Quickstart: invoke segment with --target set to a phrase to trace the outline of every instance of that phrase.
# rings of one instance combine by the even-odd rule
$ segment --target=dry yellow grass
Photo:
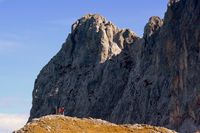
[[[133,125],[118,125],[107,122],[102,120],[94,119],[82,119],[71,117],[55,115],[51,115],[49,116],[41,117],[40,119],[36,119],[26,125],[21,129],[20,130],[15,132],[16,133],[175,133],[175,131],[172,131],[165,128],[145,125],[137,125],[139,124]]]

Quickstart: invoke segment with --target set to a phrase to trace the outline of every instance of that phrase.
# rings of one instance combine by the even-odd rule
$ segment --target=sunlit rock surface
[[[162,126],[179,131],[182,133],[193,132],[200,130],[200,29],[200,0],[173,0],[169,2],[167,11],[163,20],[158,17],[151,17],[144,29],[144,35],[141,39],[133,32],[128,29],[120,29],[100,15],[94,14],[90,14],[83,17],[73,24],[71,32],[60,50],[41,71],[36,80],[33,92],[33,105],[31,111],[30,120],[42,116],[55,113],[56,106],[61,106],[65,107],[65,115],[80,117],[90,117],[103,119],[115,123],[125,124],[141,123]]]
[[[14,132],[15,133],[176,133],[176,132],[165,128],[146,125],[141,125],[137,124],[133,125],[118,125],[110,123],[109,122],[98,119],[94,119],[90,118],[88,119],[84,118],[84,119],[70,117],[62,116],[57,116],[53,115],[51,116],[46,116],[39,119],[33,119],[31,123],[26,124],[23,128],[19,130]]]

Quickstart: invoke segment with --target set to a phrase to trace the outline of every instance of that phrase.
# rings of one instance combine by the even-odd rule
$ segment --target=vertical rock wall
[[[143,38],[138,38],[136,34],[128,29],[120,29],[99,15],[87,15],[77,21],[72,27],[72,31],[56,56],[42,69],[35,82],[35,86],[33,92],[33,104],[30,119],[53,113],[56,106],[65,106],[65,115],[81,117],[91,117],[104,119],[116,123],[143,123],[168,127],[181,132],[192,132],[200,130],[200,71],[200,0],[179,0],[177,1],[169,1],[168,8],[163,21],[158,17],[151,17],[145,28],[144,34]]]

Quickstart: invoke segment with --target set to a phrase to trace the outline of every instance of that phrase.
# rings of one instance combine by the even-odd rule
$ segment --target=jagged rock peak
[[[83,57],[82,61],[84,62],[86,61],[85,59],[93,60],[88,62],[89,63],[93,62],[98,62],[102,63],[109,59],[114,55],[118,55],[124,47],[127,44],[131,44],[138,39],[137,35],[133,32],[128,29],[120,29],[113,24],[109,21],[108,21],[103,17],[97,14],[88,14],[77,20],[72,26],[72,30],[69,38],[71,43],[72,41],[73,45],[73,52],[76,57]],[[80,58],[76,58],[79,60],[76,62],[80,62]],[[92,52],[92,57],[88,57],[89,54],[90,56]],[[67,44],[70,42],[65,42]],[[65,46],[68,47],[70,46]],[[98,58],[93,58],[96,57]]]
[[[97,32],[98,32],[100,27],[103,26],[109,25],[113,27],[113,29],[118,30],[118,28],[113,24],[109,21],[105,20],[107,19],[102,16],[98,14],[88,14],[84,16],[76,21],[72,26],[72,32],[76,30],[82,26],[87,26],[84,28],[91,28],[89,29],[96,28]]]
[[[92,30],[98,32],[102,30],[106,30],[107,32],[108,38],[109,37],[111,37],[111,40],[112,38],[113,40],[112,35],[108,35],[111,33],[108,33],[109,32],[112,30],[113,32],[113,34],[117,34],[119,32],[124,32],[122,33],[127,32],[124,34],[128,35],[126,34],[131,34],[133,36],[137,37],[137,34],[129,29],[120,29],[116,26],[110,21],[109,21],[104,17],[98,14],[88,14],[84,16],[76,21],[72,26],[72,33],[73,33],[77,30],[79,30],[83,28],[87,30]]]
[[[143,37],[145,38],[149,38],[150,37],[157,31],[161,28],[163,24],[163,20],[157,16],[152,16],[149,20],[149,21],[146,25],[144,29],[144,33]]]
[[[82,24],[86,22],[87,21],[91,20],[95,21],[95,20],[100,22],[101,23],[106,23],[107,21],[103,16],[96,14],[87,14],[85,15],[76,21],[73,25],[72,30],[74,30],[78,27],[76,27],[77,25],[75,24]]]
[[[180,1],[181,0],[169,0],[168,2],[168,6],[171,6]]]

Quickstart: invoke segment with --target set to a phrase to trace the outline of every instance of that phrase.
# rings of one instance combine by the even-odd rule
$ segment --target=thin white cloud
[[[1,40],[0,38],[0,55],[8,55],[13,52],[14,52],[18,49],[19,49],[21,45],[22,47],[21,43],[17,42],[19,41],[11,40]]]
[[[19,47],[23,46],[24,42],[27,42],[29,39],[29,35],[28,37],[25,33],[23,34],[18,33],[18,34],[6,32],[7,33],[1,32],[0,33],[0,53],[5,52],[3,53],[12,52],[14,49],[15,51],[18,47],[19,50]]]
[[[0,109],[3,110],[10,109],[8,110],[16,109],[19,107],[21,107],[19,108],[24,107],[25,109],[25,105],[28,106],[26,105],[31,105],[31,99],[24,98],[22,95],[22,97],[18,96],[18,97],[16,96],[14,97],[0,97]]]
[[[19,44],[17,42],[5,40],[0,40],[0,50],[3,50],[12,48],[17,46]]]
[[[8,114],[0,113],[0,133],[10,133],[15,130],[22,128],[26,123],[28,118],[28,115],[24,114]]]

